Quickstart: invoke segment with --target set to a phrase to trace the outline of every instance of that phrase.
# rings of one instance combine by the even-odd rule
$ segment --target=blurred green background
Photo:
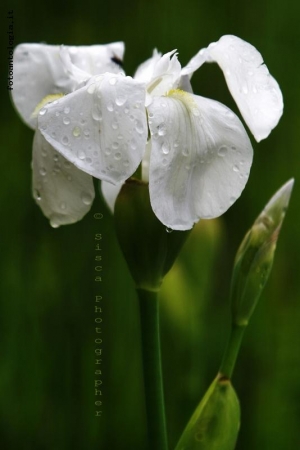
[[[255,156],[250,178],[243,195],[223,217],[217,220],[200,222],[195,228],[174,268],[166,278],[161,295],[162,343],[169,444],[173,448],[193,410],[218,370],[229,328],[228,292],[234,255],[244,234],[272,194],[289,178],[296,177],[296,182],[291,203],[279,241],[273,272],[246,334],[234,377],[234,384],[241,400],[242,421],[237,450],[289,450],[300,448],[300,278],[300,215],[299,208],[300,142],[299,83],[300,3],[296,0],[253,0],[249,2],[233,0],[195,0],[183,2],[167,0],[127,0],[43,2],[33,1],[1,2],[1,147],[0,184],[1,211],[0,364],[0,443],[3,450],[86,450],[144,450],[146,433],[142,383],[139,324],[134,287],[116,241],[112,218],[98,194],[91,211],[82,221],[74,225],[52,229],[31,197],[31,150],[33,134],[18,118],[12,106],[6,89],[8,10],[14,9],[15,44],[26,42],[84,45],[122,40],[126,43],[125,66],[126,73],[132,75],[137,65],[149,57],[155,46],[163,53],[177,48],[183,66],[201,48],[229,33],[237,35],[255,45],[262,54],[269,69],[281,86],[285,102],[285,112],[278,126],[267,139],[259,144],[253,141]],[[94,373],[95,232],[103,235],[103,279],[101,291],[103,298],[103,418],[95,418]],[[194,92],[220,101],[237,111],[227,89],[221,72],[216,65],[205,65],[193,77]],[[103,221],[92,219],[95,212],[104,213]]]

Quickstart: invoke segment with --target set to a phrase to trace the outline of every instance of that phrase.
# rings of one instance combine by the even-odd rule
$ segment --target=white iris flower
[[[248,179],[253,155],[251,143],[240,120],[230,109],[218,102],[192,94],[189,81],[193,73],[205,62],[217,62],[223,72],[230,91],[245,121],[257,141],[266,138],[279,121],[283,110],[282,94],[278,85],[267,69],[259,52],[250,44],[234,36],[223,36],[219,41],[202,50],[182,69],[174,52],[161,56],[155,51],[153,57],[140,66],[134,78],[145,82],[147,86],[147,99],[148,121],[151,135],[143,161],[143,179],[149,182],[150,198],[153,210],[161,222],[169,228],[180,230],[190,229],[200,218],[214,218],[224,213],[241,194]],[[102,191],[108,203],[112,209],[120,187],[102,183]]]
[[[68,47],[54,46],[42,44],[22,44],[16,47],[14,54],[14,86],[12,92],[12,100],[17,110],[27,125],[36,131],[34,136],[32,165],[33,173],[33,194],[35,199],[53,227],[78,221],[88,212],[95,196],[92,177],[74,166],[45,139],[38,127],[38,118],[46,114],[46,108],[50,101],[54,106],[58,99],[74,91],[84,84],[94,75],[105,72],[120,73],[118,62],[122,60],[124,51],[124,44],[119,42],[106,45],[83,46],[77,47],[72,46]],[[66,106],[61,117],[65,124],[72,123],[68,113],[70,107]],[[55,136],[54,130],[51,137]],[[80,120],[86,120],[82,116]]]
[[[139,67],[133,79],[122,74],[105,73],[86,79],[83,68],[78,64],[75,71],[73,61],[65,61],[70,78],[77,86],[73,92],[46,106],[39,112],[38,119],[39,127],[48,144],[52,146],[65,158],[82,171],[102,180],[102,190],[108,202],[112,206],[123,182],[133,174],[142,160],[142,178],[149,183],[150,199],[153,210],[160,221],[168,228],[182,230],[190,229],[199,219],[216,217],[224,213],[241,194],[248,179],[253,153],[250,141],[240,120],[230,109],[218,102],[192,94],[190,83],[191,75],[205,62],[217,62],[223,72],[230,91],[245,121],[257,141],[267,137],[282,116],[283,104],[280,88],[263,63],[261,55],[253,46],[234,36],[223,36],[219,41],[202,50],[182,69],[174,51],[162,56],[155,51],[151,58]],[[151,132],[148,141],[148,127]]]

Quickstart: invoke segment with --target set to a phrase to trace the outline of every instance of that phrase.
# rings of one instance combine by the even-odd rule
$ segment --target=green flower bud
[[[153,212],[150,202],[148,184],[138,180],[133,179],[129,179],[123,186],[118,196],[116,201],[114,214],[115,218],[116,231],[119,243],[137,288],[153,291],[159,290],[163,278],[171,268],[176,258],[190,231],[178,231],[167,229],[157,218]]]
[[[253,312],[262,291],[268,279],[272,267],[277,241],[282,224],[289,202],[294,180],[292,179],[285,184],[270,200],[256,220],[242,242],[236,255],[231,288],[232,314],[234,323],[241,326],[246,325]]]
[[[234,450],[240,424],[240,408],[238,399],[229,379],[219,375],[212,383],[201,401],[197,407],[183,433],[175,450]]]

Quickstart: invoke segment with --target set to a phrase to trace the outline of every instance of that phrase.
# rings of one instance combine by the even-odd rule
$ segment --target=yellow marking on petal
[[[48,95],[42,99],[42,100],[36,107],[33,112],[31,116],[31,118],[33,118],[37,117],[38,114],[41,109],[47,104],[59,99],[65,95],[61,93],[57,94],[52,94]]]
[[[166,96],[169,97],[174,97],[185,103],[186,106],[188,110],[189,110],[196,116],[200,115],[200,113],[197,105],[193,97],[193,95],[187,92],[180,89],[171,89],[171,90],[167,92]]]

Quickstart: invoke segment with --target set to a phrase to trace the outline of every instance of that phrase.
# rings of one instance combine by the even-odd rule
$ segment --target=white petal
[[[191,77],[195,71],[201,67],[206,61],[207,63],[207,50],[205,49],[201,49],[189,62],[182,70],[181,72],[182,76],[187,75],[191,78]]]
[[[110,210],[113,215],[114,211],[115,202],[120,191],[123,185],[123,183],[119,183],[116,185],[114,185],[108,182],[102,180],[101,185],[101,191],[106,204]]]
[[[149,180],[150,198],[153,210],[161,222],[169,228],[180,230],[190,229],[200,218],[211,218],[219,216],[227,210],[240,195],[247,181],[252,161],[252,149],[250,141],[242,124],[236,115],[225,106],[215,101],[179,91],[175,91],[169,96],[163,99],[155,99],[149,108],[150,126],[152,138],[152,145]],[[161,106],[162,100],[166,106]]]
[[[73,88],[74,83],[65,72],[59,54],[59,46],[52,46],[41,44],[22,44],[17,46],[14,52],[14,84],[12,94],[12,98],[17,110],[26,124],[35,129],[37,125],[37,121],[36,117],[32,117],[32,114],[39,103],[49,94],[56,94],[70,92]]]
[[[107,73],[102,76],[97,76],[91,79],[87,85],[47,106],[39,114],[39,127],[45,137],[51,145],[78,168],[100,179],[108,181],[114,184],[124,181],[134,173],[141,161],[145,148],[148,132],[144,105],[145,99],[145,86],[129,77]]]
[[[224,74],[229,89],[233,97],[237,104],[244,119],[257,141],[266,138],[277,124],[283,112],[283,101],[281,91],[276,81],[270,74],[266,66],[260,53],[250,44],[235,36],[225,35],[218,42],[209,46],[207,51],[212,61],[217,62]]]
[[[160,59],[162,54],[158,52],[157,49],[154,49],[152,57],[147,60],[138,67],[133,78],[144,83],[149,83],[152,79],[155,66]]]
[[[139,68],[135,76],[136,79],[146,80],[147,86],[147,93],[152,96],[160,96],[168,92],[169,90],[177,88],[180,80],[181,70],[181,66],[177,58],[176,50],[174,50],[161,56],[155,53],[152,58]],[[151,102],[147,101],[147,105]]]
[[[54,227],[79,221],[90,209],[95,195],[94,190],[92,177],[81,171],[56,152],[44,138],[38,129],[35,134],[33,145],[33,160],[32,164],[33,174],[33,194],[37,203],[41,208],[45,216],[50,219],[50,224]]]
[[[117,42],[104,45],[80,46],[66,46],[70,54],[72,64],[74,65],[83,71],[93,75],[101,74],[107,72],[116,73],[120,72],[120,65],[122,62],[125,48],[123,42]],[[116,62],[119,61],[119,64]]]
[[[150,163],[151,147],[152,143],[151,139],[147,141],[145,153],[142,160],[142,181],[149,183],[149,171]],[[151,118],[150,121],[151,123]]]
[[[64,66],[60,57],[60,46],[47,45],[43,44],[22,44],[17,46],[14,52],[14,83],[12,92],[12,99],[17,110],[26,124],[35,129],[37,125],[36,117],[32,117],[32,114],[38,104],[47,96],[51,94],[65,94],[71,92],[76,88],[76,84],[66,71]],[[91,70],[90,74],[101,73],[109,70],[112,72],[119,72],[119,67],[116,63],[112,61],[112,58],[122,59],[124,48],[123,43],[115,43],[102,46],[80,47],[69,47],[72,61],[79,69],[87,71]]]

